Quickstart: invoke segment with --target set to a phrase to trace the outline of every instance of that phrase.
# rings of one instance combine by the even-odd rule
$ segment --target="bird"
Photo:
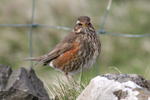
[[[52,48],[50,52],[42,56],[36,57],[26,58],[22,60],[25,61],[37,61],[37,64],[39,64],[43,63],[43,66],[49,65],[51,67],[64,73],[69,82],[70,80],[68,75],[75,75],[87,70],[91,68],[98,58],[100,54],[101,50],[101,44],[99,36],[96,32],[92,24],[91,23],[90,18],[87,16],[81,16],[79,17],[78,17],[77,21],[73,29],[70,33],[66,35],[66,37],[53,48]]]

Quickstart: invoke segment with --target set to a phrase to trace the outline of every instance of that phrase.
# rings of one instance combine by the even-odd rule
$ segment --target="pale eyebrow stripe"
[[[81,22],[79,21],[78,19],[77,24]]]

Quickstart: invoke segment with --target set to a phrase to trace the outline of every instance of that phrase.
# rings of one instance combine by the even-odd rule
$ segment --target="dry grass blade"
[[[81,92],[82,92],[85,87],[83,83],[81,82],[80,81],[80,85],[78,85],[73,81],[69,82],[71,83],[66,83],[62,80],[58,78],[57,79],[57,83],[54,83],[54,86],[51,87],[52,91],[53,89],[53,94],[51,95],[55,95],[55,96],[54,100],[76,100],[76,99]]]

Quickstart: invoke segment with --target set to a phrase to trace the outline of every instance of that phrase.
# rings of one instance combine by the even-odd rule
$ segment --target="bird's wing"
[[[69,34],[65,37],[63,41],[62,41],[51,50],[48,54],[44,55],[43,59],[40,59],[42,60],[37,63],[37,64],[44,63],[45,66],[47,63],[48,63],[62,54],[66,52],[72,48],[73,48],[75,40],[76,40],[77,36],[75,33],[71,33]]]

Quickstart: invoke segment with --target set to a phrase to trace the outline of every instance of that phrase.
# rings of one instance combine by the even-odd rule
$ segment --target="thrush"
[[[96,61],[98,57],[100,54],[101,49],[101,45],[99,37],[95,30],[90,21],[90,18],[87,16],[80,16],[77,21],[73,30],[59,43],[48,53],[42,56],[30,58],[26,58],[23,60],[27,60],[38,61],[38,64],[43,63],[43,67],[44,66],[48,65],[62,72],[66,75],[67,79],[69,80],[68,74],[69,75],[73,75],[78,74],[91,68]]]

